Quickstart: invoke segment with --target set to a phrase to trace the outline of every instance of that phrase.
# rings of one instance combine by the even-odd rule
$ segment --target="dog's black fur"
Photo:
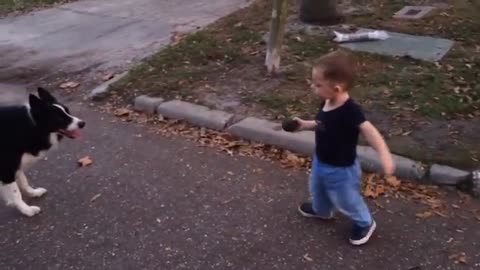
[[[37,189],[37,191],[29,186],[23,172],[27,167],[39,159],[43,157],[44,153],[53,147],[65,136],[72,138],[77,137],[79,129],[85,127],[85,122],[71,115],[68,108],[64,105],[60,103],[45,89],[39,87],[38,92],[38,97],[32,94],[29,97],[29,104],[22,106],[11,106],[0,108],[0,185],[2,193],[8,203],[13,204],[22,212],[27,215],[35,214],[39,211],[27,211],[24,205],[17,205],[20,203],[12,192],[18,192],[18,187],[29,195],[34,196],[41,196],[47,190],[41,189]],[[19,182],[19,177],[23,177]]]

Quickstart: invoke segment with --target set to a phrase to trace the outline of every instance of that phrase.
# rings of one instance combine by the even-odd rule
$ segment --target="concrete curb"
[[[426,170],[422,163],[397,155],[393,154],[393,158],[396,166],[395,174],[398,178],[406,180],[421,181],[423,180],[426,174]],[[375,150],[371,147],[367,146],[357,146],[357,155],[361,164],[363,170],[369,172],[382,172],[382,167],[377,154]]]
[[[238,119],[238,116],[222,111],[212,110],[207,107],[177,100],[160,103],[161,98],[152,98],[145,96],[140,96],[135,99],[136,109],[151,114],[152,108],[158,105],[156,112],[162,116],[172,119],[184,120],[194,125],[226,132],[240,138],[283,148],[304,155],[310,155],[314,154],[315,142],[314,132],[307,132],[289,133],[282,130],[280,124],[266,120],[250,117],[245,118],[237,123],[233,123],[233,119]],[[396,165],[395,175],[401,179],[430,184],[456,186],[468,184],[471,194],[477,193],[480,197],[480,173],[475,179],[472,173],[447,166],[435,164],[430,165],[398,155],[393,155]],[[381,173],[381,164],[374,149],[368,146],[357,146],[357,153],[363,170],[370,172]]]
[[[266,120],[250,117],[249,117],[227,128],[225,131],[240,138],[263,143],[265,144],[277,146],[295,152],[306,155],[311,155],[314,153],[315,145],[315,140],[314,133],[310,131],[291,133],[283,131],[278,123],[271,122]]]
[[[110,85],[111,85],[117,82],[123,78],[128,75],[128,72],[124,72],[122,73],[117,75],[113,78],[101,84],[92,90],[91,91],[89,95],[89,98],[95,101],[97,101],[101,100],[107,96],[109,91],[110,91]]]
[[[167,118],[172,119],[184,120],[194,125],[211,129],[218,130],[224,130],[230,122],[233,119],[234,115],[229,113],[217,110],[212,110],[207,107],[194,104],[177,100],[167,102],[160,104],[157,108],[157,113],[163,117]]]
[[[445,185],[456,185],[461,183],[468,179],[470,175],[470,173],[465,171],[459,170],[455,168],[447,166],[437,165],[439,164],[435,164],[430,167],[430,177],[431,179],[435,179],[435,183]]]
[[[146,113],[150,114],[154,114],[157,113],[157,109],[160,104],[164,102],[163,98],[150,97],[146,95],[141,95],[143,96],[138,96],[134,101],[134,110],[137,111]]]

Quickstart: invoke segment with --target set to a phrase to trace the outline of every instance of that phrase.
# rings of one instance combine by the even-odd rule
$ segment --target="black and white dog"
[[[73,139],[79,136],[79,130],[85,126],[85,122],[71,115],[67,107],[61,104],[46,90],[42,88],[38,88],[38,97],[32,94],[29,95],[29,104],[22,106],[0,107],[0,192],[2,196],[6,201],[8,205],[13,205],[22,213],[28,216],[32,216],[40,212],[40,208],[36,206],[29,206],[23,201],[21,191],[26,195],[33,197],[39,197],[45,194],[47,190],[43,188],[32,188],[29,184],[24,172],[30,165],[43,158],[46,152],[57,145],[64,136]]]

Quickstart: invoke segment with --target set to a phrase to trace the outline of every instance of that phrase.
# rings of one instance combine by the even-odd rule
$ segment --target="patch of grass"
[[[200,87],[226,77],[227,73],[234,68],[248,65],[257,59],[265,25],[269,18],[263,14],[263,10],[270,5],[269,1],[262,0],[254,3],[249,8],[241,10],[220,20],[204,30],[188,35],[175,45],[168,46],[157,53],[132,70],[127,78],[112,86],[114,92],[128,100],[139,93],[161,96],[165,98],[188,97],[195,99],[194,90]]]
[[[1,0],[0,3],[0,15],[4,15],[9,13],[14,12],[20,11],[23,12],[31,10],[35,8],[47,7],[52,5],[55,4],[59,4],[63,3],[70,2],[69,0]]]
[[[201,31],[187,36],[177,44],[169,46],[154,55],[140,65],[133,69],[127,79],[120,82],[113,86],[114,90],[119,91],[132,88],[141,89],[144,93],[162,96],[168,98],[179,96],[184,97],[190,95],[192,89],[200,85],[211,78],[217,77],[228,71],[233,66],[249,62],[246,56],[242,53],[245,48],[244,46],[251,43],[258,42],[259,38],[258,34],[244,28],[239,28],[228,37],[222,36],[216,36],[208,30]],[[129,96],[134,93],[123,92],[123,94]]]
[[[177,45],[168,47],[152,57],[149,61],[152,64],[159,64],[162,69],[172,68],[180,64],[186,64],[192,66],[203,66],[213,62],[220,64],[228,64],[241,56],[234,43],[225,42],[211,37],[208,32],[198,32],[188,36]]]
[[[451,56],[447,57],[444,63],[435,65],[407,59],[401,59],[378,57],[366,54],[358,54],[358,60],[361,66],[365,67],[360,75],[359,87],[363,89],[373,88],[373,95],[364,95],[363,98],[374,99],[376,103],[382,104],[389,108],[393,102],[398,106],[393,106],[394,111],[399,106],[418,107],[418,113],[424,116],[437,117],[448,115],[468,114],[478,111],[480,104],[480,93],[476,86],[480,81],[477,64],[473,61],[465,62]],[[384,89],[385,95],[377,95],[377,88]]]
[[[332,47],[332,43],[326,37],[318,36],[310,36],[303,34],[298,34],[296,35],[287,35],[285,42],[287,46],[287,51],[290,57],[294,57],[297,61],[308,60],[316,58],[328,52]]]
[[[310,118],[318,109],[319,101],[314,99],[306,99],[304,98],[310,94],[308,90],[302,91],[292,91],[291,95],[288,97],[282,94],[277,90],[276,90],[269,93],[265,93],[252,96],[244,99],[244,101],[250,102],[254,102],[262,105],[270,111],[274,115],[276,119],[280,119],[292,117],[301,117]]]

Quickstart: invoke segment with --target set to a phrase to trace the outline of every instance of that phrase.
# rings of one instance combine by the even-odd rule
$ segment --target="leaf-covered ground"
[[[152,131],[165,136],[178,136],[192,140],[204,147],[215,148],[232,156],[240,156],[255,157],[266,160],[280,162],[284,168],[296,170],[309,170],[311,166],[311,158],[295,154],[289,151],[266,145],[239,140],[230,134],[192,126],[182,121],[162,120],[144,114],[140,114],[125,107],[117,107],[107,103],[102,110],[116,116],[120,121],[137,123],[149,127]],[[434,217],[451,218],[456,216],[456,209],[468,209],[475,219],[480,222],[480,211],[477,207],[468,208],[472,201],[472,197],[457,191],[458,197],[454,204],[448,204],[445,198],[453,193],[435,186],[423,185],[398,179],[394,177],[383,177],[376,174],[364,173],[362,184],[363,195],[374,202],[379,209],[386,209],[375,199],[394,197],[414,201],[423,206],[414,218],[422,219]],[[259,175],[264,173],[259,169],[254,172]],[[252,192],[259,188],[254,185]]]
[[[363,53],[354,53],[359,66],[359,80],[352,94],[363,106],[368,116],[382,131],[394,152],[429,162],[437,162],[467,168],[475,167],[480,155],[480,146],[477,139],[480,132],[480,51],[480,18],[476,15],[480,11],[478,3],[465,0],[450,1],[443,4],[414,1],[395,1],[379,0],[367,3],[341,3],[344,9],[370,10],[370,12],[348,16],[345,23],[352,27],[369,27],[413,34],[430,35],[456,40],[454,47],[440,63],[433,64],[410,59],[389,57]],[[338,48],[328,35],[330,28],[317,28],[313,34],[301,27],[295,27],[297,5],[292,3],[290,24],[282,56],[282,74],[273,78],[267,76],[263,65],[265,53],[264,33],[268,32],[271,1],[257,0],[249,7],[222,19],[206,29],[187,36],[175,33],[171,36],[174,44],[161,51],[134,69],[129,77],[115,86],[116,98],[120,97],[121,102],[130,102],[132,97],[142,93],[171,98],[179,98],[238,113],[278,119],[294,115],[311,117],[317,109],[318,102],[310,93],[307,83],[312,61],[327,52]],[[419,21],[402,21],[391,19],[392,14],[406,4],[433,4],[439,6],[433,15]]]

